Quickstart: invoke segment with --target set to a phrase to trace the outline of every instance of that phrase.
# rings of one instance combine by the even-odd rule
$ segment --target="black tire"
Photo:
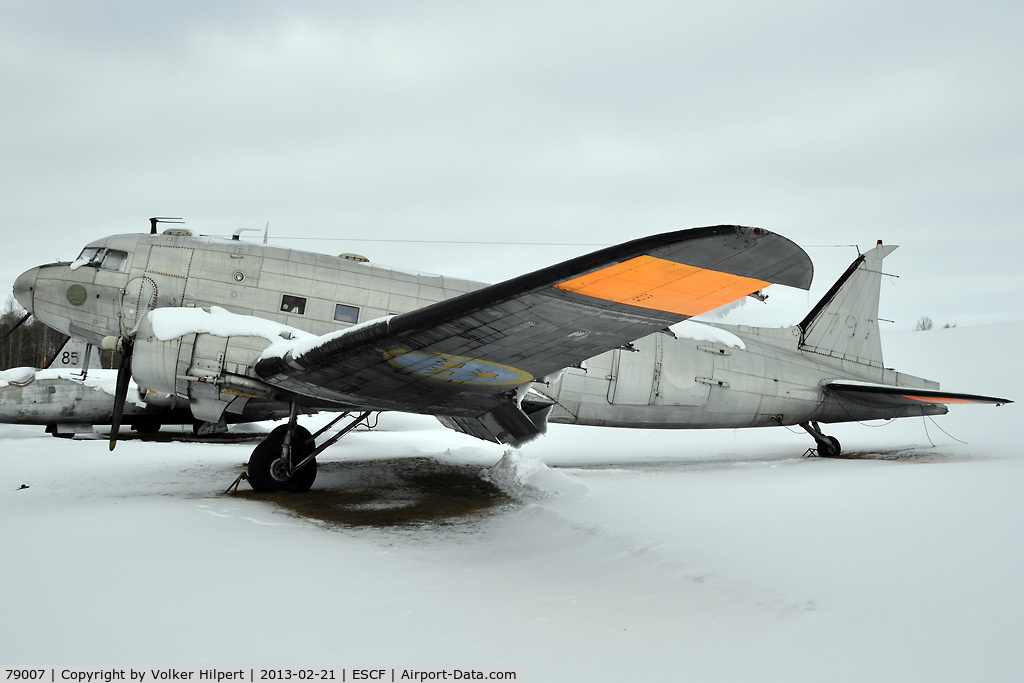
[[[312,440],[312,435],[310,431],[302,426],[297,424],[295,430],[294,442],[305,443]],[[268,436],[268,438],[273,437],[279,438],[283,441],[288,425],[286,424],[274,428]]]
[[[819,455],[825,457],[839,457],[842,451],[841,449],[841,445],[838,439],[832,436],[826,436],[824,441],[818,442],[818,447]]]
[[[285,483],[272,475],[272,468],[276,461],[280,459],[283,439],[268,437],[258,444],[250,456],[247,467],[248,481],[256,492],[270,492],[283,490]]]
[[[294,493],[304,493],[310,490],[317,476],[317,471],[318,467],[317,460],[314,458],[300,469],[294,473],[291,479],[286,486],[287,490]],[[307,457],[313,451],[313,447],[300,442],[299,444],[293,447],[293,462],[300,462]]]
[[[314,483],[317,473],[317,463],[315,458],[297,471],[289,478],[285,477],[281,451],[285,434],[273,432],[256,447],[250,457],[247,469],[249,483],[256,492],[289,491],[299,493],[308,491]],[[296,433],[296,442],[292,448],[292,459],[296,464],[306,458],[313,450],[313,445],[307,442],[301,432],[310,437],[309,431],[299,427]]]
[[[312,487],[317,475],[317,462],[315,458],[295,473],[285,488],[289,492],[301,493],[306,492]],[[310,454],[315,447],[312,432],[297,423],[293,439],[293,463],[299,463]],[[287,423],[274,428],[269,436],[283,440],[288,428]]]
[[[161,427],[161,423],[137,423],[131,425],[131,429],[140,434],[154,434],[159,432]]]

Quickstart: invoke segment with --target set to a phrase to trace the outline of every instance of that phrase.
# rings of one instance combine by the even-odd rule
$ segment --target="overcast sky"
[[[1019,233],[1024,215],[1024,3],[1016,2],[882,2],[522,2],[61,2],[0,0],[0,220],[4,241],[0,284],[37,263],[74,259],[83,244],[108,234],[147,230],[149,215],[184,216],[193,232],[216,235],[269,224],[272,244],[332,253],[357,251],[377,262],[489,281],[504,279],[593,249],[587,246],[436,245],[353,239],[497,241],[609,244],[671,229],[726,223],[765,226],[804,245],[818,267],[814,291],[748,303],[729,320],[781,325],[795,323],[856,254],[853,244],[868,248],[878,239],[903,246],[888,261],[881,313],[893,329],[910,329],[921,315],[964,325],[1022,319]]]

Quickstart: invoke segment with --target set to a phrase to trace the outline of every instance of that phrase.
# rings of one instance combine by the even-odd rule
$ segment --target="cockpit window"
[[[85,265],[97,265],[100,254],[102,254],[102,248],[94,247],[86,247],[82,252],[77,261],[81,261]]]
[[[101,269],[120,271],[124,270],[127,259],[127,253],[122,251],[111,249],[107,249],[103,255],[100,264]]]
[[[123,271],[127,260],[128,252],[98,247],[86,247],[75,261],[70,264],[70,269],[75,270],[83,266],[104,268],[106,270]]]

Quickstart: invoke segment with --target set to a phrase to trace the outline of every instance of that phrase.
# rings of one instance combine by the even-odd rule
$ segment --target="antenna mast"
[[[157,223],[170,223],[183,224],[184,220],[179,217],[150,217],[149,219],[151,226],[150,234],[154,235],[157,234]]]

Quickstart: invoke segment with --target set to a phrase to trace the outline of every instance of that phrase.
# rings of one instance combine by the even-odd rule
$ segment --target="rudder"
[[[800,324],[802,349],[843,360],[884,368],[878,321],[878,311],[883,259],[898,247],[894,245],[879,245],[859,256],[811,311]]]

